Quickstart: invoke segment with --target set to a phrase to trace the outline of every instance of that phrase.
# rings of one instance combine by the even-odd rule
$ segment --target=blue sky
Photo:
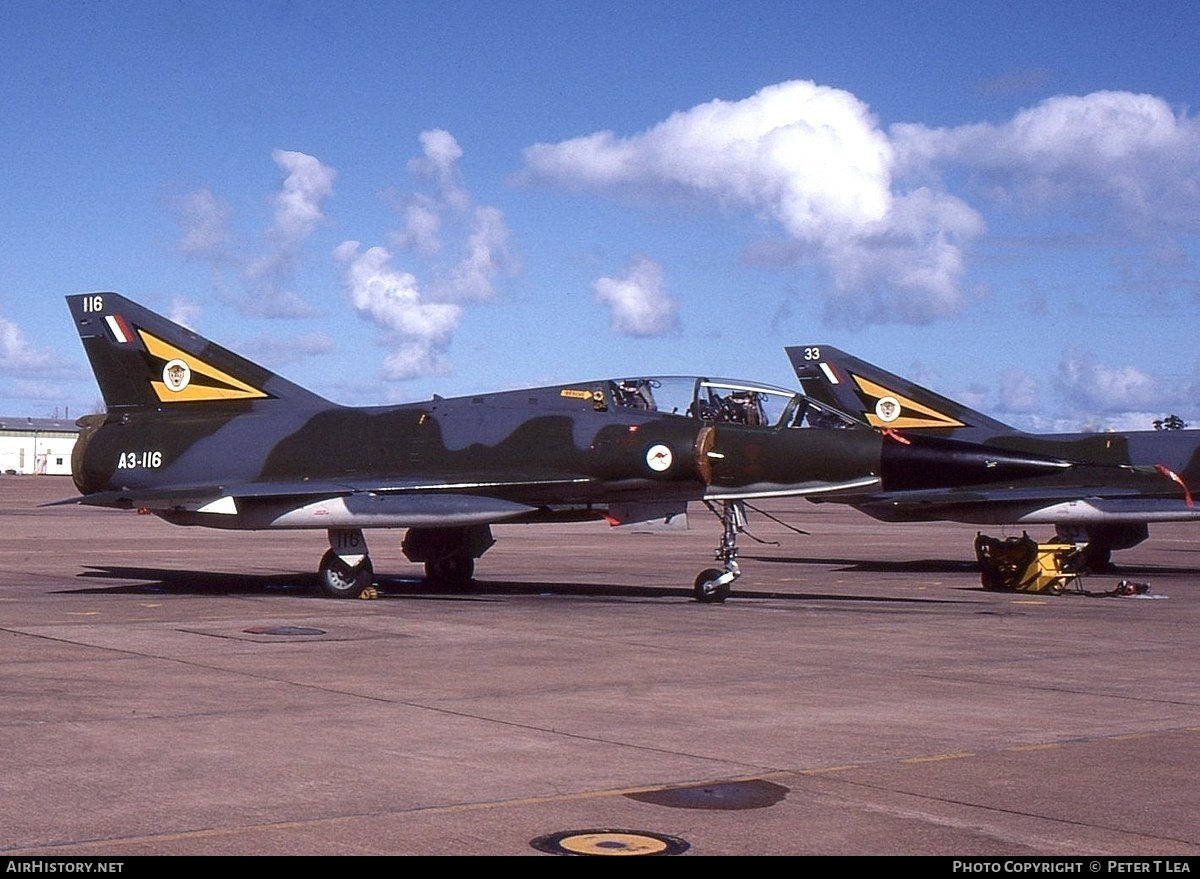
[[[1200,4],[1193,2],[539,2],[5,2],[0,15],[0,414],[42,416],[95,410],[100,399],[61,297],[88,290],[116,290],[342,404],[377,404],[620,375],[709,374],[794,386],[784,345],[831,343],[1028,430],[1140,428],[1171,412],[1200,427],[1200,123],[1195,114]]]

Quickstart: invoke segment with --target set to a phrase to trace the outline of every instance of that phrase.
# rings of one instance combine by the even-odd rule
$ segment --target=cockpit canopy
[[[825,428],[856,428],[866,426],[846,414],[790,390],[745,381],[696,377],[664,377],[611,380],[608,389],[615,407],[674,414],[711,422],[794,428],[814,427]]]

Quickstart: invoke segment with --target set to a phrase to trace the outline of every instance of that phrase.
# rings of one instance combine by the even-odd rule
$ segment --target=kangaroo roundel
[[[668,446],[661,444],[656,444],[649,449],[646,454],[646,461],[648,466],[656,472],[666,472],[671,466],[673,462],[673,454]]]

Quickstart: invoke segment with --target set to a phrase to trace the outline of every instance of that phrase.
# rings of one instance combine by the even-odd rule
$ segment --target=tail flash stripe
[[[823,361],[818,364],[821,370],[830,384],[834,385],[841,384],[833,368],[826,362]]]
[[[159,400],[164,403],[251,399],[269,397],[266,393],[212,366],[180,349],[142,330],[138,330],[139,335],[148,352],[165,363],[181,360],[191,372],[191,377],[187,384],[177,389],[168,387],[165,381],[152,380],[151,384]]]
[[[132,337],[128,327],[123,318],[118,315],[106,315],[105,320],[114,338],[118,343],[123,344],[130,342]]]
[[[917,402],[858,375],[851,376],[862,393],[874,402],[881,398],[892,397],[900,404],[901,412],[899,417],[889,422],[885,422],[872,412],[865,412],[868,422],[876,428],[903,429],[939,427],[944,428],[964,427],[966,423]]]

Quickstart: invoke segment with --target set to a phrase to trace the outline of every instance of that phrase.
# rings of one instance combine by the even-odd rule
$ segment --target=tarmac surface
[[[399,551],[400,532],[368,532],[379,599],[338,601],[315,596],[315,567],[327,544],[323,532],[229,532],[181,528],[129,512],[37,505],[76,495],[65,477],[0,477],[0,854],[124,858],[141,855],[545,855],[560,835],[620,855],[667,840],[665,852],[704,855],[855,855],[1176,857],[1200,855],[1200,553],[1195,526],[1151,525],[1151,541],[1117,554],[1118,572],[1090,577],[1060,596],[983,592],[971,549],[977,527],[951,524],[887,525],[840,507],[789,500],[754,505],[810,533],[799,536],[754,511],[740,544],[743,575],[725,605],[698,604],[690,585],[718,545],[719,521],[695,506],[689,531],[640,535],[593,524],[494,527],[498,544],[478,562],[476,586],[468,592],[431,591]],[[1144,597],[1107,597],[1121,577],[1151,584]]]

